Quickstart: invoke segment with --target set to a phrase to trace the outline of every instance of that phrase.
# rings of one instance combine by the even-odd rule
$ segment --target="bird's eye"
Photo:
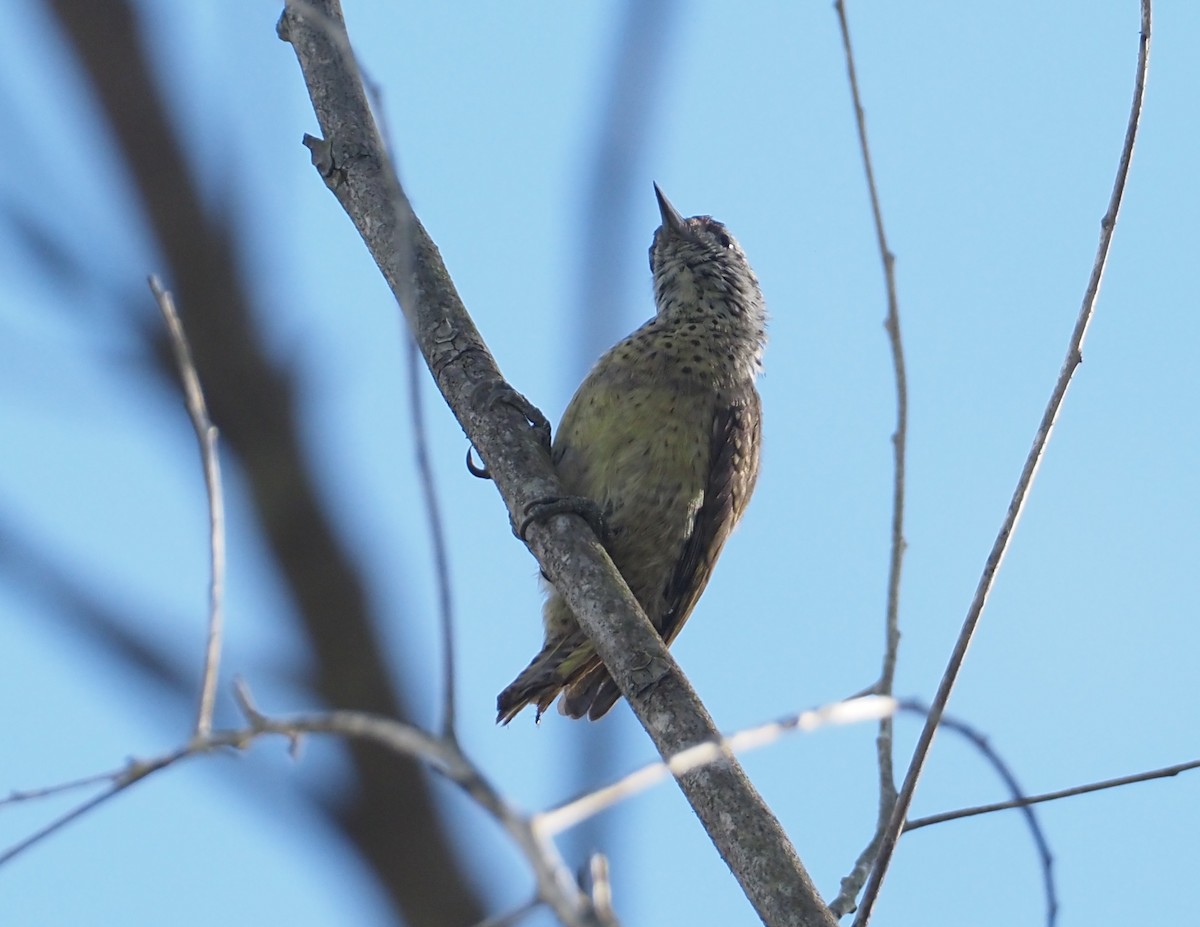
[[[723,230],[716,231],[716,237],[718,242],[722,247],[727,249],[732,247],[732,241],[729,235]]]

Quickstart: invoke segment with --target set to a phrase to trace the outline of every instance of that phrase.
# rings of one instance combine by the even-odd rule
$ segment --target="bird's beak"
[[[688,237],[688,229],[685,219],[673,206],[666,197],[659,186],[655,182],[654,187],[661,215],[663,228],[678,236]]]

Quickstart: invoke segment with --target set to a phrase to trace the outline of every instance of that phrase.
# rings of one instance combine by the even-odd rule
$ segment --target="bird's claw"
[[[465,463],[468,470],[471,475],[477,478],[490,480],[491,476],[490,472],[486,466],[481,463],[477,465],[474,461],[473,457],[474,449],[474,445],[469,445],[466,454]]]
[[[551,426],[544,414],[522,394],[504,381],[484,383],[480,388],[485,394],[481,402],[490,409],[501,403],[513,407],[526,419],[537,435],[540,442],[549,453],[551,446]],[[485,464],[476,465],[472,458],[473,448],[469,446],[466,457],[466,467],[473,476],[483,479],[491,479],[491,475]]]

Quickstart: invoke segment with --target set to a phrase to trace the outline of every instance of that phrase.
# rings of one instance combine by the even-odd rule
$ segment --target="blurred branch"
[[[628,0],[612,45],[613,58],[595,131],[587,150],[595,153],[588,166],[588,179],[581,213],[587,220],[573,224],[580,231],[578,304],[581,319],[576,346],[586,371],[602,351],[625,335],[621,284],[625,277],[613,270],[620,265],[620,247],[629,229],[637,169],[644,155],[651,130],[658,127],[654,117],[662,96],[663,76],[677,32],[673,27],[680,10],[679,0]],[[640,183],[638,189],[648,188],[649,183]]]
[[[306,140],[322,177],[354,222],[403,309],[437,385],[493,477],[515,524],[534,500],[563,495],[539,430],[529,424],[544,419],[505,382],[460,300],[432,240],[415,217],[382,147],[352,56],[342,54],[344,26],[337,0],[310,3],[290,0],[278,31],[295,49],[324,136]],[[590,530],[578,516],[562,515],[530,528],[529,545],[547,576],[562,593],[663,757],[699,743],[720,738],[716,727]],[[678,782],[761,918],[769,925],[833,925],[833,920],[779,824],[733,758],[684,774]]]
[[[187,338],[175,307],[172,295],[164,289],[156,276],[151,276],[148,283],[166,323],[183,386],[187,410],[198,440],[209,507],[210,569],[209,619],[202,680],[194,734],[203,736],[211,732],[222,645],[225,560],[224,502],[217,445],[218,434],[209,417],[200,382],[192,358]]]
[[[524,904],[510,911],[486,919],[477,923],[474,927],[513,927],[542,905],[541,898],[535,897]]]
[[[327,513],[303,449],[294,381],[263,348],[232,230],[219,210],[205,206],[147,57],[147,49],[129,0],[111,0],[102,4],[47,0],[93,89],[167,267],[166,277],[179,300],[213,420],[220,424],[226,450],[243,466],[256,516],[310,646],[311,685],[322,702],[406,719],[412,714],[397,692],[370,614],[364,580]],[[420,764],[356,740],[349,748],[355,779],[317,806],[363,857],[403,922],[424,927],[460,927],[483,918],[483,907],[448,836]]]
[[[893,500],[885,625],[885,649],[880,676],[874,691],[887,696],[892,695],[900,636],[899,623],[899,603],[902,563],[906,544],[904,535],[905,486],[908,403],[906,369],[900,326],[895,269],[895,257],[888,244],[867,134],[865,113],[861,100],[844,0],[835,0],[835,9],[838,19],[860,146],[886,289],[887,311],[885,322],[893,362],[897,404],[897,423],[892,439],[894,454]],[[877,755],[879,774],[879,802],[875,835],[859,856],[851,873],[842,880],[838,896],[830,906],[837,918],[853,909],[854,901],[866,880],[884,831],[891,817],[896,798],[893,752],[893,718],[882,718],[877,739]]]
[[[410,329],[406,328],[409,409],[415,456],[430,536],[439,606],[439,627],[442,649],[442,730],[445,737],[452,739],[456,738],[456,683],[454,633],[454,614],[448,550],[432,465],[428,451],[427,430],[421,398],[420,353]],[[381,87],[360,68],[360,75],[379,123],[383,139],[390,150],[392,143]],[[353,55],[344,31],[327,30],[326,34],[343,55]],[[397,248],[401,259],[400,276],[405,280],[411,276],[411,248]],[[402,225],[397,230],[398,235],[407,235],[407,229]]]
[[[579,880],[584,887],[600,927],[621,927],[612,906],[612,889],[608,859],[603,853],[593,852],[590,856]]]
[[[635,215],[633,193],[650,187],[640,173],[650,140],[662,127],[657,115],[661,107],[666,73],[679,36],[681,4],[676,0],[626,0],[622,5],[609,4],[615,26],[608,41],[606,73],[599,107],[586,132],[584,177],[578,201],[566,210],[587,219],[568,223],[577,232],[575,317],[579,324],[573,324],[574,362],[566,368],[573,388],[605,349],[626,335],[629,302],[626,298],[630,274],[617,270],[626,266],[622,253]],[[570,728],[571,745],[564,755],[569,780],[582,790],[612,778],[618,771],[620,729],[613,725],[580,725]],[[593,847],[609,844],[619,818],[593,819],[587,829],[573,831],[566,846],[581,855]],[[639,277],[638,297],[645,292]]]
[[[1002,524],[986,562],[981,578],[922,731],[866,887],[854,924],[858,927],[868,925],[874,904],[891,861],[921,773],[938,726],[1031,488],[1074,373],[1082,361],[1082,346],[1093,315],[1128,176],[1140,119],[1148,70],[1151,28],[1151,0],[1141,0],[1141,25],[1132,104],[1112,192],[1102,223],[1097,252],[1061,372],[1053,389]]]
[[[128,676],[131,670],[176,699],[183,699],[185,690],[190,693],[192,677],[175,654],[149,635],[135,633],[133,627],[150,623],[147,615],[130,616],[131,610],[125,602],[119,610],[105,604],[99,594],[84,587],[75,570],[63,562],[64,558],[42,548],[27,532],[17,533],[0,521],[0,563],[9,566],[15,576],[28,590],[46,601],[45,614],[62,623],[72,637],[93,642],[121,660]]]
[[[256,710],[243,686],[239,691],[239,703],[255,734],[274,733],[292,738],[304,733],[330,734],[372,742],[386,749],[429,764],[431,768],[453,782],[501,825],[530,864],[536,879],[539,896],[567,927],[594,927],[587,897],[579,889],[552,842],[537,835],[527,816],[515,809],[490,783],[453,740],[433,736],[417,728],[391,719],[358,712],[338,712],[308,715],[275,721]]]

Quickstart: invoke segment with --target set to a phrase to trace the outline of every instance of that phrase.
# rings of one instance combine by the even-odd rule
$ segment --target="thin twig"
[[[895,700],[884,696],[868,695],[806,711],[735,733],[718,741],[707,741],[681,751],[665,761],[652,762],[612,783],[535,815],[532,823],[537,832],[548,837],[558,834],[635,795],[673,775],[677,777],[705,765],[720,761],[731,754],[740,754],[773,743],[791,731],[811,732],[823,727],[864,722],[892,715],[896,706]]]
[[[974,816],[1029,806],[1037,804],[1157,779],[1173,777],[1187,771],[1200,769],[1200,760],[1194,760],[1167,767],[1105,780],[1022,798],[953,810],[910,820],[904,826],[905,833],[933,825]]]
[[[456,655],[454,639],[455,618],[450,575],[450,564],[445,528],[428,450],[428,434],[421,397],[423,359],[411,325],[406,325],[407,359],[409,374],[410,417],[416,459],[432,547],[439,606],[439,625],[442,653],[442,733],[447,739],[456,740]],[[415,250],[413,216],[397,180],[392,194],[402,220],[397,223],[395,234],[395,249],[400,263],[399,274],[402,279],[411,280]],[[383,142],[387,150],[392,150],[393,139],[379,87],[358,64],[378,121]]]
[[[183,386],[187,410],[197,436],[201,454],[209,509],[210,562],[209,617],[202,681],[194,732],[199,738],[208,735],[212,729],[223,636],[223,608],[225,577],[225,536],[223,492],[218,452],[218,431],[209,418],[203,393],[187,339],[170,292],[164,289],[158,278],[152,275],[147,280],[165,321]]]
[[[406,332],[408,351],[410,417],[412,428],[414,447],[431,544],[439,600],[439,625],[441,634],[443,699],[442,732],[445,737],[455,740],[456,702],[456,687],[454,633],[455,626],[449,563],[444,526],[428,450],[427,431],[421,399],[422,359],[414,339]]]
[[[29,802],[55,796],[70,791],[74,791],[92,786],[110,782],[120,773],[116,771],[97,774],[49,786],[26,790],[13,790],[6,796],[0,799],[0,806]]]
[[[0,867],[75,820],[118,795],[137,782],[184,759],[224,747],[242,747],[248,741],[246,732],[231,731],[192,736],[187,744],[149,760],[134,760],[116,772],[90,777],[94,783],[109,782],[109,788],[77,805],[27,837],[0,852]],[[77,786],[86,780],[75,780],[69,787]],[[64,787],[56,787],[60,792]]]
[[[886,291],[887,311],[885,323],[893,363],[897,409],[896,429],[892,437],[894,456],[893,498],[885,626],[885,650],[876,691],[883,695],[892,695],[899,642],[899,602],[902,565],[906,544],[904,536],[908,402],[905,360],[901,335],[895,269],[895,257],[888,244],[868,140],[864,108],[861,101],[847,17],[843,0],[834,3],[839,23],[846,66]],[[839,894],[830,907],[837,918],[853,909],[854,901],[869,873],[882,834],[891,816],[896,797],[893,751],[893,718],[882,718],[876,743],[879,774],[879,801],[875,835],[856,861],[854,868],[841,884]]]
[[[428,452],[427,432],[420,397],[419,363],[422,358],[408,311],[403,314],[408,325],[408,347],[410,419],[414,438],[415,454],[431,540],[439,603],[439,623],[442,649],[443,705],[442,730],[446,737],[454,738],[456,725],[456,681],[454,639],[454,615],[448,551],[443,520]],[[310,25],[318,29],[359,76],[385,151],[393,151],[393,140],[379,83],[371,77],[354,52],[343,25],[308,0],[290,0],[290,5]],[[391,241],[398,265],[396,277],[401,294],[401,309],[405,310],[417,301],[412,272],[415,255],[415,216],[395,173],[390,171],[385,179],[397,219]],[[306,142],[313,151],[314,161],[327,154],[317,140],[306,137]],[[280,20],[280,28],[286,28],[285,17]]]
[[[0,867],[20,854],[95,808],[103,804],[122,791],[124,787],[112,786],[107,790],[73,808],[22,840],[0,852]]]
[[[1082,347],[1093,313],[1116,224],[1130,166],[1141,113],[1147,75],[1151,28],[1151,0],[1141,0],[1141,29],[1133,98],[1116,176],[1107,209],[1102,221],[1098,249],[1063,366],[1047,405],[1003,522],[986,562],[980,581],[917,744],[888,827],[881,842],[877,859],[867,883],[854,925],[860,927],[868,924],[874,904],[890,863],[933,739],[1022,510],[1025,504],[1073,375],[1082,360]]]

